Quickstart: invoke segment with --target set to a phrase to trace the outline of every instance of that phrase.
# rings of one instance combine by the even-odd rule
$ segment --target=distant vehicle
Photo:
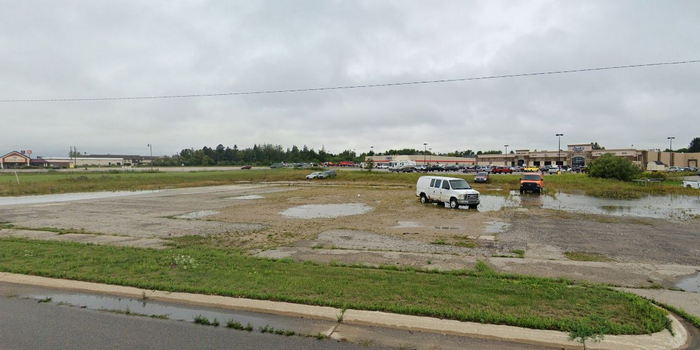
[[[556,165],[552,166],[550,166],[547,170],[548,173],[551,174],[556,174],[560,172],[562,170]]]
[[[476,183],[487,183],[489,179],[489,173],[485,172],[479,172],[475,174],[474,181]]]
[[[463,170],[464,173],[476,172],[477,170],[475,165],[467,165],[469,166],[465,166]]]
[[[389,170],[395,172],[411,172],[415,170],[416,166],[416,165],[415,161],[412,161],[409,160],[405,161],[399,161],[394,163],[390,166]]]
[[[250,165],[245,165],[240,168],[243,170],[248,170],[252,168],[252,166]]]
[[[306,179],[308,180],[320,178],[324,178],[323,176],[323,172],[314,172],[307,175],[306,174]]]
[[[432,172],[439,171],[437,172],[444,171],[444,167],[438,164],[433,164],[435,165],[429,165],[426,169],[427,171]]]
[[[455,165],[448,165],[444,167],[444,171],[458,171],[460,170],[459,166]]]
[[[347,167],[351,167],[356,165],[353,162],[349,161],[342,161],[337,164],[338,166]]]
[[[508,167],[502,166],[498,166],[496,167],[495,167],[490,171],[494,174],[508,174],[512,173],[512,170]]]
[[[676,166],[671,166],[666,169],[667,172],[678,172],[682,171],[682,169]]]
[[[544,181],[543,176],[539,173],[524,173],[520,180],[520,193],[529,192],[533,192],[542,193],[544,189]]]
[[[527,166],[522,169],[523,172],[539,172],[540,170],[540,168],[539,167],[531,166]]]
[[[523,171],[523,167],[519,166],[514,166],[510,167],[511,171],[514,172],[519,172]]]
[[[388,165],[384,163],[379,163],[381,164],[377,164],[376,163],[375,168],[380,169],[388,169],[389,167]]]
[[[700,189],[700,180],[684,180],[683,183],[683,187],[688,188]]]
[[[274,163],[270,165],[270,168],[284,168],[285,166],[285,164],[283,163]]]
[[[307,175],[306,178],[307,180],[318,179],[322,179],[334,177],[336,176],[336,174],[335,170],[325,170],[327,171],[314,172]]]
[[[425,165],[418,165],[415,167],[415,171],[423,172],[427,171],[427,166]]]
[[[440,206],[444,203],[449,203],[450,208],[457,209],[461,205],[466,205],[471,209],[476,209],[480,202],[479,197],[479,192],[473,189],[464,179],[458,178],[435,176],[421,176],[418,180],[416,186],[416,195],[424,205],[433,202],[437,202]]]

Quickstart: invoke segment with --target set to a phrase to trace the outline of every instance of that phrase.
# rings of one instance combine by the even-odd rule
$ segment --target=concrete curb
[[[349,309],[344,312],[336,308],[271,301],[177,292],[156,291],[130,287],[0,272],[0,281],[4,282],[93,293],[111,294],[140,299],[148,299],[160,301],[184,303],[212,307],[251,311],[256,312],[337,321],[342,314],[342,323],[351,325],[372,326],[490,339],[572,349],[581,349],[580,344],[570,341],[566,332],[530,329],[511,326],[485,324],[373,311],[354,310]],[[665,330],[651,335],[623,336],[606,335],[602,342],[587,344],[588,349],[678,349],[686,343],[688,335],[687,331],[675,316],[669,315],[675,335]]]

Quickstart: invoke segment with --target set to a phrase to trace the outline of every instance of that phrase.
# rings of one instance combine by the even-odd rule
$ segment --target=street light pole
[[[565,136],[564,135],[563,133],[557,133],[554,135],[558,137],[558,157],[557,166],[559,166],[561,162],[561,136]]]
[[[423,165],[426,166],[426,162],[427,150],[427,143],[424,143],[424,160]]]
[[[432,161],[432,148],[428,148],[428,149],[430,152],[430,156],[429,160],[428,165],[430,165]]]
[[[153,163],[152,148],[152,144],[149,143],[147,146],[149,147],[150,153],[150,158],[151,170],[153,170]]]
[[[669,151],[672,152],[673,152],[672,149],[672,142],[674,138],[675,140],[675,137],[671,136],[666,138],[669,140]]]
[[[507,167],[508,164],[507,163],[507,154],[508,154],[507,150],[509,145],[505,144],[507,145],[504,145],[505,149],[504,158],[504,163]]]

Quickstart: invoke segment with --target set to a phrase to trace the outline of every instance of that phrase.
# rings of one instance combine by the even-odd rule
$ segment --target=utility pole
[[[154,168],[153,167],[153,157],[152,148],[152,144],[149,143],[147,146],[149,147],[150,153],[150,160],[151,170],[152,172]]]
[[[674,164],[672,145],[672,141],[676,138],[674,136],[670,136],[666,138],[669,140],[669,152],[670,150],[669,159],[669,166],[673,166]]]
[[[422,144],[424,145],[424,160],[423,165],[426,166],[427,149],[427,143]]]
[[[507,167],[508,163],[507,163],[508,147],[509,145],[505,144],[507,145],[504,145],[505,149],[504,158],[504,163]]]
[[[557,165],[559,166],[561,162],[561,136],[565,136],[564,135],[563,133],[557,133],[554,135],[558,137],[558,158]]]

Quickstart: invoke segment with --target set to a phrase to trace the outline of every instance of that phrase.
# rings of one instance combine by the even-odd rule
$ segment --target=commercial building
[[[31,158],[29,152],[31,151],[12,151],[0,157],[0,169],[31,167],[58,168],[87,167],[94,167],[127,166],[151,164],[154,159],[159,159],[156,157],[133,155],[86,155],[75,157],[41,157]]]
[[[472,165],[476,164],[476,158],[453,157],[433,155],[377,155],[373,156],[366,156],[365,161],[371,160],[376,164],[386,164],[390,166],[394,163],[405,161],[413,161],[419,165]]]
[[[533,150],[521,149],[508,154],[482,154],[477,156],[477,165],[529,166],[542,166],[553,165],[577,167],[585,166],[591,161],[605,154],[610,154],[630,160],[641,168],[646,169],[650,162],[660,162],[667,166],[688,167],[697,167],[700,153],[661,152],[657,150],[639,150],[631,148],[619,149],[606,149],[596,148],[592,142],[584,144],[571,144],[560,151]]]
[[[12,151],[0,157],[0,169],[9,168],[14,168],[27,167],[31,165],[31,158],[27,155],[22,152]]]

